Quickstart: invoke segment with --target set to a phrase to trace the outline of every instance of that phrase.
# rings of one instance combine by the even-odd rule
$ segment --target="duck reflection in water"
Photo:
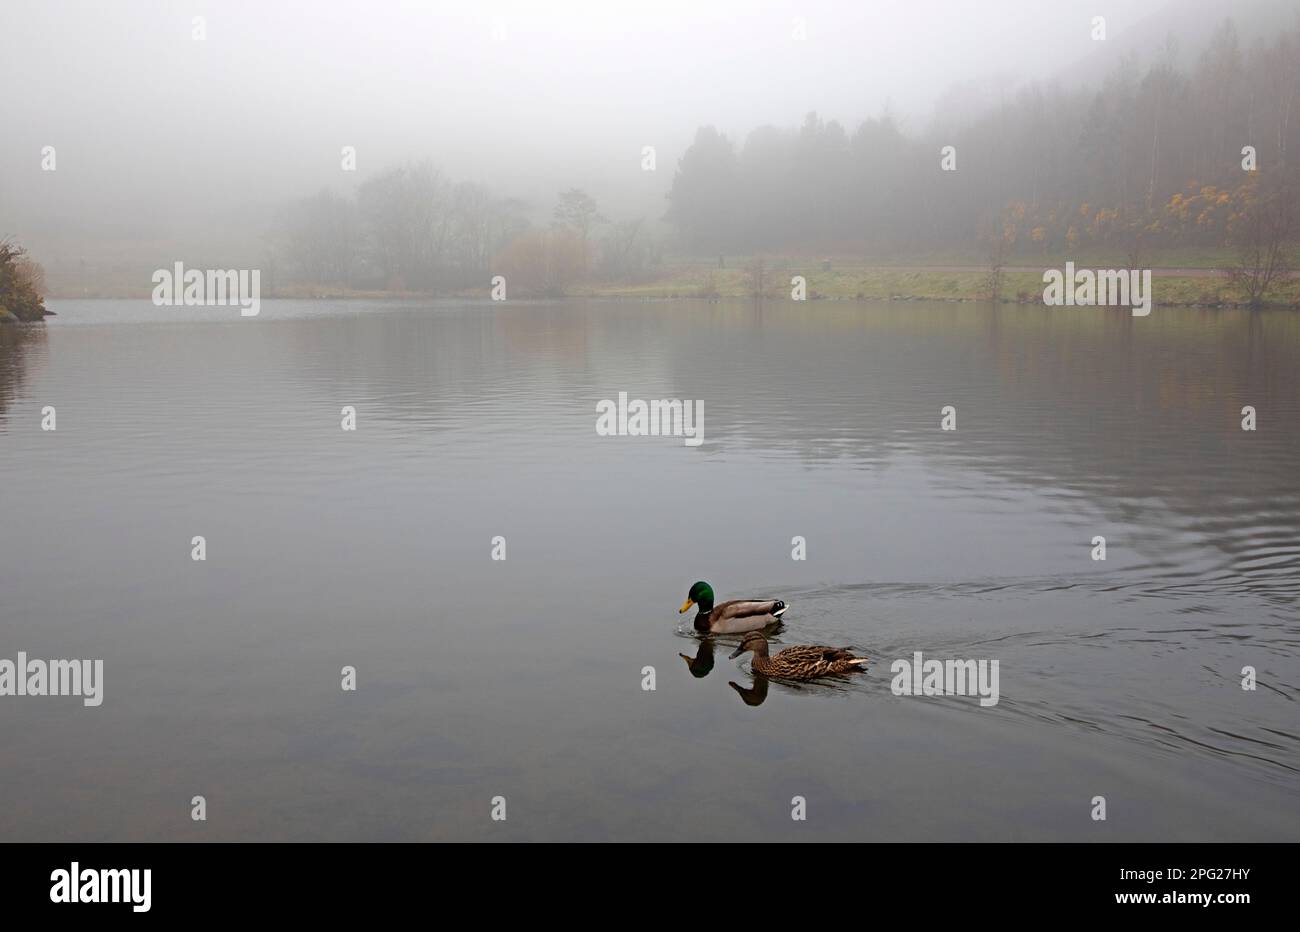
[[[685,653],[679,653],[679,657],[685,661],[692,675],[697,678],[703,678],[711,672],[714,666],[714,645],[712,639],[705,638],[700,640],[694,659]]]
[[[677,654],[686,664],[692,675],[697,678],[704,678],[713,670],[715,662],[714,656],[715,644],[713,638],[701,638],[694,657],[684,653]],[[729,681],[728,685],[736,691],[747,706],[759,706],[767,699],[769,682],[767,677],[761,674],[753,674],[753,686],[746,688],[733,681]]]
[[[768,694],[769,678],[756,672],[753,676],[753,685],[747,689],[730,680],[728,684],[738,694],[747,706],[760,706],[766,699]]]

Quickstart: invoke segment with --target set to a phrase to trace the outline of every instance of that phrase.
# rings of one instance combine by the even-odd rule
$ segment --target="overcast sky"
[[[182,224],[228,225],[272,203],[330,186],[343,191],[393,161],[429,156],[453,178],[477,180],[546,208],[559,187],[583,185],[617,213],[661,202],[677,159],[699,124],[712,123],[738,139],[758,124],[795,125],[810,108],[852,127],[888,104],[910,130],[922,130],[939,95],[952,86],[996,74],[1044,78],[1099,52],[1090,35],[1092,16],[1106,15],[1108,42],[1117,49],[1145,18],[1179,0],[802,0],[774,3],[731,0],[511,3],[350,2],[282,0],[67,2],[63,0],[0,0],[0,76],[4,82],[0,144],[0,235],[75,229],[89,236],[162,236]],[[1208,8],[1228,13],[1248,0],[1182,0],[1209,22]],[[340,172],[340,148],[357,147],[358,174]],[[640,171],[642,145],[658,148],[658,172]],[[40,172],[40,150],[55,145],[58,172]],[[192,40],[193,16],[206,16],[206,41]]]

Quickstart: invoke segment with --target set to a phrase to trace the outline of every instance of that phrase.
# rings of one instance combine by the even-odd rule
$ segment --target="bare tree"
[[[613,224],[601,241],[601,272],[609,278],[620,278],[642,274],[653,259],[654,245],[645,230],[643,217]]]
[[[1266,294],[1274,283],[1289,274],[1293,265],[1293,252],[1296,233],[1296,196],[1293,188],[1284,187],[1264,195],[1253,198],[1248,204],[1234,236],[1238,246],[1237,262],[1225,270],[1229,281],[1244,293],[1250,307],[1262,306]]]
[[[558,203],[554,210],[554,219],[559,226],[565,227],[576,233],[584,244],[588,241],[591,226],[607,221],[600,213],[597,202],[582,189],[572,188],[560,194]]]
[[[979,239],[986,252],[987,272],[985,282],[985,290],[989,301],[996,302],[1000,301],[1006,266],[1015,237],[1014,227],[1006,225],[1000,217],[984,223]]]
[[[358,190],[358,205],[373,247],[375,261],[390,288],[428,288],[435,284],[445,268],[453,229],[453,217],[450,183],[427,161],[390,169],[366,181]]]
[[[361,245],[361,230],[356,206],[351,200],[323,189],[318,195],[293,202],[282,209],[277,230],[278,248],[293,274],[300,279],[316,283],[351,285],[356,268]]]

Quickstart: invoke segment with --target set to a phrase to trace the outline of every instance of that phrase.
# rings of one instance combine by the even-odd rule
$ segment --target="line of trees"
[[[1237,247],[1241,257],[1233,273],[1253,303],[1289,268],[1300,214],[1300,24],[1245,50],[1228,20],[1186,69],[1172,39],[1144,72],[1128,57],[1093,91],[1031,85],[1001,106],[960,120],[949,108],[928,131],[910,136],[890,113],[864,121],[853,131],[811,112],[797,129],[759,126],[739,145],[712,127],[701,127],[677,166],[664,217],[675,229],[674,252],[706,256],[828,253],[969,251],[978,245],[993,270],[990,288],[996,293],[1000,269],[1018,256],[1062,255],[1093,246],[1119,252],[1136,268],[1150,247]],[[346,195],[326,191],[285,206],[275,227],[273,266],[277,280],[390,291],[441,291],[483,286],[498,273],[507,277],[511,294],[557,294],[586,277],[632,280],[650,274],[665,250],[643,218],[611,223],[591,197],[576,187],[560,193],[548,224],[533,223],[529,205],[472,183],[452,181],[426,162],[389,168]]]
[[[413,292],[460,287],[472,281],[482,282],[492,258],[502,245],[527,226],[521,202],[498,198],[480,184],[452,182],[427,162],[392,167],[360,184],[354,197],[327,190],[284,206],[277,217],[272,241],[278,275],[290,281]]]
[[[702,127],[680,162],[669,194],[669,214],[685,250],[701,255],[884,249],[899,251],[969,246],[982,239],[1008,237],[1013,252],[1046,254],[1093,244],[1138,251],[1148,246],[1239,246],[1257,224],[1260,210],[1277,218],[1279,202],[1293,203],[1300,157],[1300,26],[1243,50],[1231,21],[1225,21],[1188,71],[1180,69],[1173,40],[1143,74],[1129,57],[1093,92],[1037,86],[1025,88],[1013,100],[962,125],[938,126],[911,138],[890,114],[865,121],[852,132],[811,112],[797,131],[760,126],[738,146],[712,127]],[[949,145],[951,171],[940,166]],[[1243,170],[1252,158],[1257,171]]]
[[[400,291],[442,291],[486,285],[493,275],[504,274],[515,294],[558,294],[573,283],[593,274],[626,277],[644,272],[659,257],[658,249],[641,220],[610,224],[589,195],[577,187],[560,193],[550,226],[537,228],[528,217],[529,205],[517,199],[499,197],[480,184],[450,181],[428,161],[392,167],[360,184],[354,198],[327,190],[284,206],[277,217],[272,245],[275,271],[281,281]]]

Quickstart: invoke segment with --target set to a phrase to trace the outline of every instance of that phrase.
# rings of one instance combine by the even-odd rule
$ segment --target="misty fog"
[[[0,466],[6,534],[0,534],[0,840],[21,842],[478,841],[1086,841],[1106,870],[1139,863],[1106,842],[1272,842],[1298,839],[1296,706],[1300,624],[1300,0],[856,0],[450,3],[385,0],[0,0]],[[193,904],[299,902],[319,888],[380,903],[434,888],[384,880],[376,898],[343,852],[299,885],[241,848],[206,847],[200,871],[180,848],[160,849],[160,912],[185,874],[213,888]],[[1106,898],[1104,874],[997,851],[973,901],[1028,906],[1027,889],[1070,909]],[[878,900],[914,905],[975,872],[911,853]],[[14,856],[15,904],[64,902],[44,858],[114,864],[57,846]],[[1195,863],[1254,870],[1239,846]]]
[[[11,0],[0,7],[0,72],[5,88],[0,154],[0,234],[17,238],[54,273],[71,261],[131,256],[151,265],[155,250],[197,252],[212,262],[252,260],[279,203],[327,188],[347,193],[378,170],[424,158],[453,180],[478,182],[501,196],[521,199],[530,217],[545,221],[560,190],[578,186],[590,192],[610,220],[638,217],[660,222],[677,161],[700,125],[712,125],[738,142],[759,125],[796,128],[809,110],[847,126],[889,111],[909,135],[940,121],[964,121],[1031,81],[1058,81],[1070,86],[1095,82],[1126,51],[1150,59],[1173,31],[1189,55],[1223,14],[1237,16],[1244,43],[1270,22],[1287,22],[1286,3],[1256,3],[1267,15],[1251,18],[1243,2],[1081,2],[925,0],[907,3],[565,3],[544,10],[533,4],[240,2],[210,5],[156,2],[113,4]],[[1108,43],[1091,42],[1087,23],[1099,12],[1107,16]],[[340,172],[340,150],[356,147],[357,172]],[[58,173],[40,171],[44,146],[56,147]],[[657,170],[642,171],[643,146],[656,148]],[[193,39],[194,16],[205,17],[206,39]]]

